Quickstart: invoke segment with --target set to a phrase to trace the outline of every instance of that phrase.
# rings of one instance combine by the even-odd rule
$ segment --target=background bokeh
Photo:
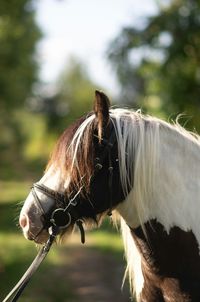
[[[141,108],[144,113],[152,114],[167,120],[175,120],[180,113],[179,122],[188,129],[200,133],[200,0],[159,0],[155,1],[105,0],[41,0],[1,0],[0,5],[0,301],[20,276],[36,253],[34,244],[25,240],[18,227],[18,216],[22,202],[25,198],[32,183],[41,177],[55,142],[64,129],[77,118],[92,109],[92,104],[95,88],[103,89],[110,97],[113,105],[130,107],[136,109]],[[61,302],[66,301],[94,301],[128,301],[128,291],[126,287],[123,294],[120,289],[124,265],[122,244],[119,236],[107,220],[101,230],[88,233],[87,247],[80,246],[78,235],[74,235],[71,241],[60,247],[55,247],[27,290],[21,301]],[[80,276],[86,277],[85,284]],[[112,278],[112,286],[107,285]],[[115,297],[111,295],[118,289]],[[90,276],[92,270],[94,275]]]

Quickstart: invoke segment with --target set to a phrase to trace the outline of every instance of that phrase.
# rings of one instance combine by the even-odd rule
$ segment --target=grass
[[[26,241],[17,226],[17,219],[20,209],[19,203],[27,196],[30,186],[30,182],[6,181],[0,181],[0,302],[16,283],[30,264],[37,253],[37,249],[33,242]],[[29,285],[20,299],[21,302],[62,302],[68,301],[73,302],[77,302],[76,295],[71,289],[72,288],[67,278],[67,265],[70,261],[66,252],[64,253],[62,248],[58,246],[54,246],[40,268],[39,273],[35,274]],[[86,242],[88,247],[97,249],[105,253],[111,253],[116,257],[122,258],[123,250],[121,240],[118,234],[110,228],[107,220],[101,229],[87,233]],[[76,242],[79,242],[79,236]]]
[[[122,239],[120,235],[111,225],[109,221],[109,219],[106,219],[100,228],[100,229],[92,231],[88,234],[89,236],[89,244],[92,248],[97,249],[104,253],[109,253],[113,255],[117,260],[119,260],[123,259],[124,248],[123,247]]]
[[[15,181],[11,180],[13,181],[0,181],[0,204],[12,203],[14,207],[15,207],[18,201],[23,201],[26,197],[28,193],[31,186],[31,183],[27,181]]]

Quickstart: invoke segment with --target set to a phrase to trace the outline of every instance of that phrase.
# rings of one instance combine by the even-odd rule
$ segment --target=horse
[[[100,225],[103,218],[108,215],[121,224],[121,228],[127,264],[125,274],[129,279],[132,296],[141,302],[200,302],[200,228],[199,224],[200,214],[200,136],[184,129],[178,123],[169,123],[155,117],[145,115],[140,112],[129,109],[111,108],[109,98],[101,91],[96,91],[93,110],[76,121],[65,130],[59,139],[51,156],[43,176],[32,188],[21,210],[19,221],[25,237],[38,243],[43,243],[47,240],[49,224],[59,222],[61,236],[69,235],[77,224],[81,232],[82,241],[84,241],[84,226]]]

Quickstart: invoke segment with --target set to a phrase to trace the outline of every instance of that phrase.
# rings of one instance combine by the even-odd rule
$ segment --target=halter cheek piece
[[[32,187],[31,191],[41,213],[44,220],[44,225],[42,229],[35,235],[34,239],[36,239],[44,229],[48,230],[49,234],[49,238],[46,243],[39,251],[37,255],[27,270],[15,286],[2,302],[16,302],[21,295],[31,278],[47,255],[56,237],[62,230],[68,228],[71,224],[76,224],[80,231],[81,238],[81,242],[84,243],[85,241],[85,232],[82,224],[83,222],[78,212],[77,208],[79,204],[79,195],[83,187],[80,188],[73,198],[67,197],[66,198],[65,194],[59,193],[49,188],[42,184],[36,183]],[[95,169],[94,174],[98,173],[103,167],[106,157],[108,157],[108,161],[109,167],[108,166],[109,176],[108,183],[110,199],[110,205],[108,215],[111,215],[112,211],[112,189],[113,171],[111,155],[111,150],[116,141],[116,137],[113,125],[112,127],[110,136],[108,140],[104,138],[101,141],[104,148],[103,152],[95,160]],[[44,194],[48,196],[55,201],[55,206],[46,214],[43,208],[42,203],[37,193],[37,190]],[[93,205],[89,202],[91,206]]]
[[[108,212],[108,216],[111,216],[112,214],[113,200],[112,192],[113,178],[113,166],[112,162],[111,151],[113,147],[116,142],[116,135],[114,130],[114,126],[112,124],[111,133],[109,139],[110,140],[108,140],[104,138],[101,139],[101,142],[104,147],[104,149],[102,153],[101,153],[99,157],[95,158],[95,171],[96,173],[103,168],[103,165],[105,161],[106,157],[108,157],[108,168],[109,176],[108,180],[109,194],[109,198],[110,206]],[[96,137],[98,140],[98,136],[96,135],[93,136]],[[115,160],[118,161],[118,158]]]

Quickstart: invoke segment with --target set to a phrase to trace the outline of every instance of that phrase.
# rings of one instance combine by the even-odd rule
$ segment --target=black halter
[[[85,241],[85,232],[82,224],[83,222],[77,209],[79,205],[80,198],[79,197],[81,191],[84,187],[80,187],[79,191],[72,197],[66,197],[65,194],[59,193],[49,188],[42,184],[36,183],[32,187],[31,191],[36,202],[43,216],[44,220],[44,226],[38,233],[35,237],[39,236],[43,229],[48,229],[49,234],[49,238],[46,243],[40,250],[35,258],[25,273],[16,285],[11,291],[5,298],[2,302],[6,302],[10,300],[12,302],[16,302],[29,282],[31,278],[47,255],[56,237],[62,230],[67,228],[72,224],[76,224],[80,231],[81,238],[81,242],[84,243]],[[96,173],[103,168],[104,163],[107,156],[109,165],[108,169],[109,173],[109,178],[108,182],[110,202],[108,213],[110,216],[112,212],[112,193],[113,171],[111,155],[111,151],[113,147],[116,142],[116,136],[113,124],[111,125],[110,136],[108,140],[104,138],[100,141],[104,148],[99,157],[95,158],[95,165],[94,178]],[[50,197],[55,201],[55,205],[53,210],[49,213],[45,213],[42,204],[38,195],[37,190]],[[93,213],[95,211],[89,201],[89,203],[92,208]]]
[[[47,230],[49,227],[58,228],[59,232],[64,229],[66,229],[69,225],[73,224],[77,225],[80,231],[81,237],[81,242],[84,243],[85,241],[85,233],[82,225],[83,221],[79,218],[79,214],[77,210],[78,200],[79,195],[82,189],[82,186],[79,190],[73,197],[68,199],[65,194],[59,193],[49,188],[42,184],[36,183],[33,186],[31,191],[37,204],[41,210],[44,217],[44,227],[39,232],[36,236],[37,237],[45,227]],[[55,204],[53,211],[49,213],[45,213],[41,202],[37,194],[37,190],[48,196],[54,200]]]

